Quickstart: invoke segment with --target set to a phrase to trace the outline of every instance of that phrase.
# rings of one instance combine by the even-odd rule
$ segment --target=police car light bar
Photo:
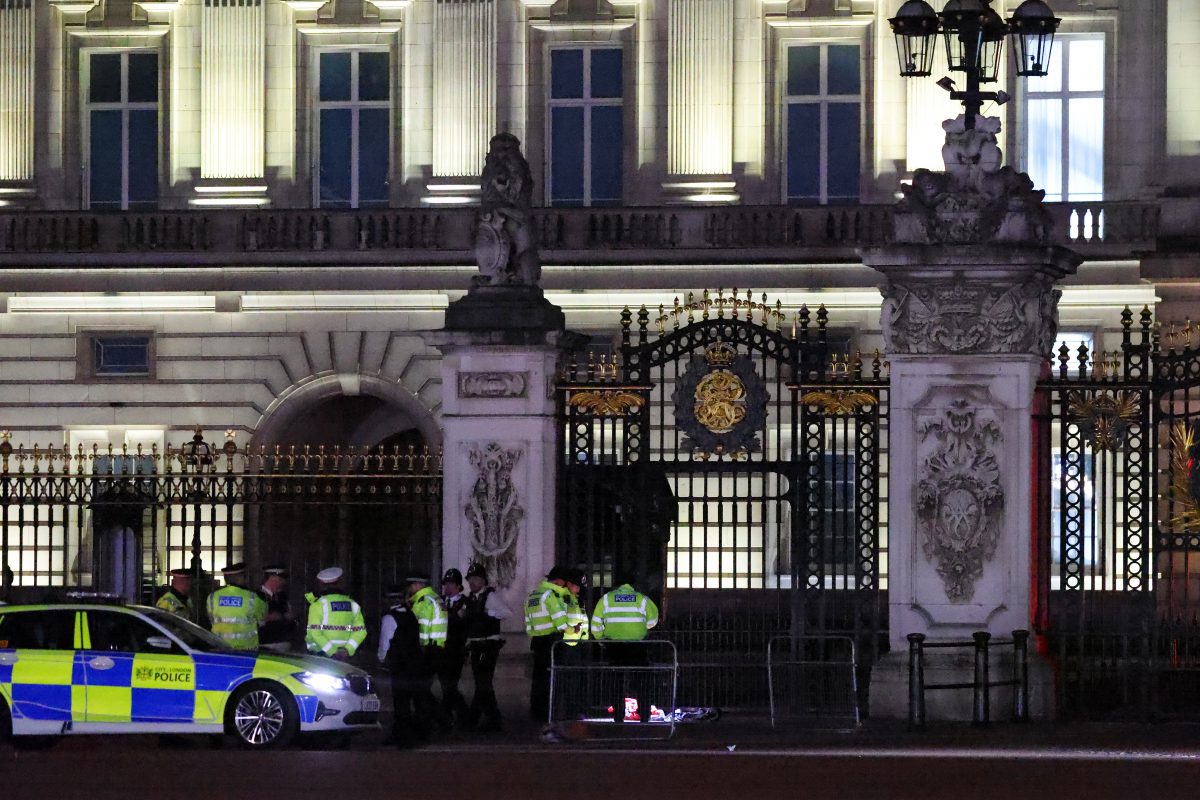
[[[118,593],[85,591],[70,591],[65,593],[65,598],[69,601],[83,603],[110,604],[125,604],[124,596]]]

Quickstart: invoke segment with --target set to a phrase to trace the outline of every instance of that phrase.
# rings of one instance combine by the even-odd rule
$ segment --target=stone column
[[[201,66],[200,177],[192,203],[196,205],[266,205],[265,158],[265,0],[204,0],[201,15]]]
[[[3,0],[0,4],[0,205],[22,205],[33,197],[34,163],[34,67],[36,55],[35,40],[35,9],[31,0]]]
[[[890,654],[872,674],[871,714],[903,717],[907,712],[907,635],[920,632],[930,641],[970,641],[972,632],[987,631],[996,639],[1009,639],[1013,630],[1030,628],[1033,501],[1032,404],[1043,357],[1050,352],[1057,333],[1058,280],[1074,271],[1082,259],[1068,250],[1048,244],[1048,218],[1027,176],[1001,165],[995,141],[999,121],[980,119],[977,131],[964,131],[961,119],[947,124],[946,172],[918,171],[895,215],[894,244],[864,252],[864,262],[886,276],[881,320],[891,371],[889,397],[888,582]],[[971,649],[927,651],[926,680],[930,683],[971,682]],[[930,719],[970,719],[970,690],[929,693]],[[1032,712],[1046,714],[1053,706],[1045,672],[1036,670]],[[1009,695],[996,692],[992,704],[1001,718]],[[1003,664],[1003,647],[995,655]]]
[[[443,330],[427,332],[425,339],[442,350],[442,413],[444,460],[442,566],[465,570],[471,561],[481,561],[515,615],[503,624],[506,631],[523,631],[522,606],[529,591],[554,564],[556,535],[556,472],[560,452],[554,388],[561,352],[577,335],[566,332],[563,311],[546,300],[538,284],[540,273],[537,234],[530,212],[531,177],[517,139],[508,133],[492,137],[481,181],[481,209],[474,247],[479,270],[467,295],[449,306]]]

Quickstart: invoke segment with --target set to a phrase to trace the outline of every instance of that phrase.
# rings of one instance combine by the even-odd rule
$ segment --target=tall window
[[[786,200],[792,203],[853,203],[859,199],[860,165],[860,124],[862,97],[860,67],[860,46],[853,44],[808,44],[789,46],[786,51],[785,122],[786,157]]]
[[[109,210],[152,208],[157,205],[159,176],[159,75],[158,54],[154,52],[125,51],[87,53],[86,119],[87,123],[85,169],[88,207]]]
[[[623,87],[622,50],[618,48],[576,48],[551,49],[549,106],[550,204],[558,206],[614,205],[620,202],[622,193],[623,115],[622,101]]]
[[[318,86],[317,95],[318,125],[317,204],[324,208],[366,208],[387,206],[390,169],[390,119],[391,109],[390,54],[385,50],[356,50],[352,51],[322,51],[318,53]]]
[[[1100,200],[1103,196],[1104,95],[1105,83],[1105,44],[1103,35],[1063,36],[1054,48],[1047,77],[1028,79],[1026,101],[1026,168],[1037,187],[1046,190],[1046,200],[1054,202]]]

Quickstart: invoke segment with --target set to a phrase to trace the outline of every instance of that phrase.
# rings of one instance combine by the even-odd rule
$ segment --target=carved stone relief
[[[516,546],[525,512],[519,501],[519,494],[513,480],[513,469],[523,455],[523,447],[507,448],[496,442],[491,442],[481,447],[470,447],[469,462],[476,472],[476,479],[464,510],[470,527],[473,559],[484,565],[493,581],[501,587],[509,587],[516,577],[517,559]]]
[[[976,582],[983,574],[985,564],[994,556],[1000,533],[1004,508],[1004,494],[996,451],[1002,440],[1001,429],[995,420],[981,418],[968,399],[959,399],[952,402],[942,418],[918,423],[919,450],[929,454],[921,460],[915,490],[916,515],[924,554],[934,564],[943,581],[947,598],[953,603],[966,603],[972,599]]]
[[[458,397],[466,399],[473,398],[522,398],[527,396],[529,372],[497,372],[463,372],[458,374]]]
[[[1057,304],[1062,292],[1052,288],[1049,281],[1035,280],[1009,287],[982,285],[957,280],[909,286],[891,280],[885,288],[881,316],[885,345],[889,353],[912,354],[967,354],[996,353],[1045,355],[1052,348],[1057,332]]]

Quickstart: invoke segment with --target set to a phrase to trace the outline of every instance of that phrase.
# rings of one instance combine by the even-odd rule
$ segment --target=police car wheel
[[[292,696],[281,688],[267,683],[254,683],[245,687],[231,700],[226,727],[242,746],[254,749],[266,749],[286,746],[294,736],[299,726],[298,710]]]

